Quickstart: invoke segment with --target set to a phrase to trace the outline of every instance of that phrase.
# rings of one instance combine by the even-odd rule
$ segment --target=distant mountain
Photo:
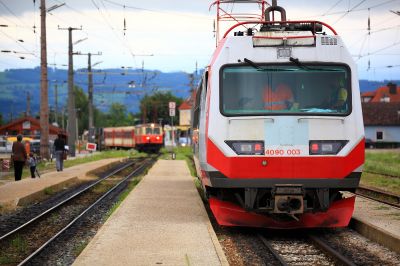
[[[139,111],[139,103],[141,98],[146,94],[151,94],[157,91],[170,91],[178,97],[185,98],[189,96],[189,74],[184,72],[174,72],[166,73],[159,71],[136,69],[104,69],[100,70],[93,70],[94,96],[94,100],[96,107],[103,111],[107,111],[112,102],[118,102],[126,105],[129,111],[135,113]],[[40,68],[33,69],[11,69],[0,73],[0,112],[7,121],[10,117],[11,112],[15,118],[19,116],[26,110],[27,98],[28,91],[31,99],[31,114],[38,114],[39,110],[40,94]],[[67,105],[67,70],[63,69],[49,69],[48,73],[49,87],[49,102],[50,108],[54,108],[55,104],[55,86],[57,83],[58,91],[58,107],[60,112],[62,107]],[[87,89],[88,77],[86,69],[81,70],[76,70],[74,76],[74,84],[82,88],[87,94]]]
[[[127,69],[104,69],[100,70],[96,69],[93,76],[94,86],[94,100],[96,107],[103,111],[107,111],[112,102],[119,102],[126,105],[129,111],[135,113],[139,111],[139,103],[141,98],[146,94],[151,94],[157,91],[170,91],[175,95],[179,97],[185,98],[189,96],[189,85],[190,81],[189,74],[184,72],[173,72],[165,73],[157,70]],[[29,91],[31,99],[31,114],[38,114],[39,110],[40,96],[40,67],[32,69],[11,69],[0,73],[0,112],[6,121],[10,118],[10,114],[13,113],[14,118],[19,116],[26,110],[27,94]],[[58,87],[58,106],[60,111],[63,106],[66,107],[67,101],[67,70],[63,69],[53,69],[49,68],[48,74],[49,86],[49,102],[50,108],[54,108],[55,104],[55,83]],[[87,73],[86,69],[79,69],[75,71],[74,79],[74,83],[81,88],[87,93]],[[381,86],[386,85],[389,81],[376,81],[360,80],[360,89],[362,92],[374,90]],[[390,81],[399,84],[400,80]],[[198,84],[196,79],[193,84]]]

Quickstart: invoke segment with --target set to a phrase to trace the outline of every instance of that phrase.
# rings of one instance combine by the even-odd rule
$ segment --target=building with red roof
[[[180,119],[179,124],[181,127],[185,127],[189,128],[191,123],[191,111],[196,95],[195,91],[193,91],[190,95],[179,107],[179,111]]]
[[[363,103],[377,103],[381,102],[386,103],[400,102],[400,87],[395,84],[391,83],[388,83],[387,86],[380,87],[376,90],[375,91],[365,92],[361,94],[361,98]]]
[[[7,124],[0,127],[0,135],[5,136],[15,136],[19,134],[23,135],[25,137],[36,138],[40,138],[40,120],[34,118],[29,116],[14,120]],[[55,139],[57,135],[61,129],[52,125],[49,125],[49,135],[50,139]]]

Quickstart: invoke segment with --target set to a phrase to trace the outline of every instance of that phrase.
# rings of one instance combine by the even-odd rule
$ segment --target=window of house
[[[378,131],[377,130],[376,135],[377,140],[383,140],[383,132],[382,131]]]

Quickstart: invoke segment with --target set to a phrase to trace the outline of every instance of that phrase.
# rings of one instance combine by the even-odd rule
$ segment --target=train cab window
[[[251,66],[235,65],[229,65],[222,68],[220,73],[221,77],[220,82],[220,107],[221,113],[227,116],[244,115],[267,115],[282,114],[321,115],[348,115],[351,111],[351,83],[350,70],[347,66],[341,65],[307,65],[302,66],[284,65],[261,65],[257,68]]]
[[[156,135],[160,135],[161,133],[160,132],[160,128],[154,128],[153,130],[153,134]]]

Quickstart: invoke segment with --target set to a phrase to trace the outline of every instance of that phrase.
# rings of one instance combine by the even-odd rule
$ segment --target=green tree
[[[158,92],[152,95],[145,95],[142,99],[140,103],[140,109],[142,121],[143,123],[152,122],[157,123],[161,118],[164,123],[168,123],[172,120],[169,115],[169,105],[168,107],[169,102],[176,102],[176,109],[183,101],[183,99],[175,96],[169,92],[163,93],[165,92]],[[179,120],[179,114],[178,110],[176,110],[176,115],[174,118],[174,125],[176,125]]]
[[[78,131],[80,136],[83,132],[83,131],[88,129],[88,103],[89,103],[87,95],[84,93],[83,89],[77,86],[74,86],[75,104],[77,110],[76,115],[76,116],[78,120]]]
[[[4,115],[0,114],[0,126],[3,125],[3,116]]]
[[[127,109],[125,105],[118,103],[112,103],[112,104],[109,111],[107,115],[107,121],[108,126],[114,127],[117,126],[126,126],[130,124],[128,118],[127,113]]]

